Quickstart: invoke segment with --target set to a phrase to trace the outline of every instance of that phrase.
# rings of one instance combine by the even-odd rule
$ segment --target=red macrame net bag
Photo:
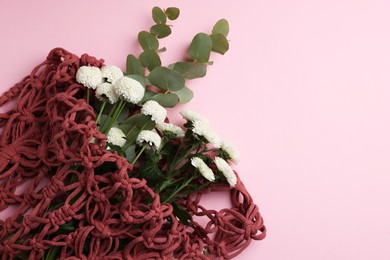
[[[0,256],[4,259],[41,259],[45,252],[54,247],[59,249],[59,259],[229,259],[241,253],[253,239],[260,240],[265,237],[266,231],[262,218],[257,207],[239,179],[236,187],[230,190],[232,207],[218,211],[204,208],[200,203],[203,192],[193,194],[182,203],[186,210],[196,216],[208,218],[208,223],[202,226],[193,220],[189,226],[182,225],[172,214],[172,205],[160,203],[159,196],[148,187],[146,181],[132,177],[133,166],[124,158],[106,150],[106,136],[97,130],[93,108],[84,100],[85,88],[76,82],[75,75],[79,67],[86,65],[101,67],[104,61],[85,54],[79,57],[61,48],[56,48],[50,52],[46,60],[35,68],[30,74],[0,97],[0,106],[16,98],[15,108],[8,112],[0,114],[0,126],[2,130],[0,138],[0,212],[12,205],[13,215],[0,222]],[[75,227],[65,232],[58,232],[70,223],[76,223]],[[99,170],[104,163],[110,163],[110,169],[103,173]],[[214,186],[209,192],[215,190],[229,190],[228,186]],[[22,185],[27,186],[23,191],[15,190]],[[51,202],[59,202],[59,206],[53,208]],[[73,165],[78,165],[77,171]]]

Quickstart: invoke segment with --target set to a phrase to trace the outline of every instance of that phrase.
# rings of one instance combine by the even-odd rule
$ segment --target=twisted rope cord
[[[85,54],[79,57],[61,48],[51,50],[46,60],[35,68],[30,74],[0,97],[0,106],[17,97],[14,110],[0,114],[0,126],[4,127],[0,139],[0,212],[11,205],[15,208],[12,216],[0,221],[0,254],[4,260],[23,255],[29,259],[41,259],[44,253],[53,247],[61,247],[60,259],[229,259],[241,253],[253,239],[260,240],[265,237],[266,230],[258,209],[239,178],[236,187],[230,190],[232,208],[218,211],[207,209],[200,205],[201,198],[204,192],[231,189],[225,185],[214,185],[211,190],[199,192],[179,203],[193,215],[210,218],[207,225],[203,226],[192,220],[190,227],[182,225],[173,214],[171,204],[161,204],[159,196],[148,187],[146,181],[132,177],[133,166],[125,158],[106,150],[106,137],[97,130],[94,111],[84,100],[85,89],[74,80],[78,67],[86,65],[101,67],[105,62]],[[27,182],[29,187],[20,193],[15,190]],[[72,231],[60,232],[69,223],[73,223]],[[43,189],[39,186],[48,179]],[[60,202],[59,206],[52,208]]]

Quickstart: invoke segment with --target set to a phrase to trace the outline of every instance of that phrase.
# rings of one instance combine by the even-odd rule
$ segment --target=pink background
[[[1,93],[9,88],[43,60],[53,47],[61,46],[77,54],[88,53],[105,59],[107,63],[124,67],[126,55],[130,53],[140,54],[135,35],[141,30],[147,30],[152,23],[150,13],[154,4],[162,7],[177,6],[182,10],[180,19],[173,22],[173,35],[162,43],[169,49],[163,56],[164,65],[181,58],[194,34],[201,31],[210,32],[214,22],[223,17],[229,20],[231,25],[230,41],[231,49],[225,56],[213,55],[214,64],[205,78],[187,83],[195,91],[195,98],[189,105],[181,106],[197,110],[207,116],[221,136],[234,142],[241,153],[242,160],[237,169],[254,199],[260,207],[268,228],[268,236],[263,242],[254,242],[238,259],[294,260],[365,259],[390,260],[390,57],[390,0],[369,0],[363,1],[339,0],[313,1],[309,0],[227,1],[109,1],[41,1],[30,1],[0,0],[0,45]],[[172,115],[178,118],[175,110]]]

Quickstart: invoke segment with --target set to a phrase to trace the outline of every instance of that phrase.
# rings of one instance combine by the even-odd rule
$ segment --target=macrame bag
[[[145,180],[132,177],[133,166],[125,158],[106,150],[106,136],[97,130],[93,108],[83,99],[86,89],[75,81],[75,74],[80,66],[103,66],[104,61],[85,54],[79,57],[61,48],[56,48],[50,52],[46,60],[35,68],[30,74],[0,97],[0,106],[16,99],[14,109],[0,114],[0,124],[2,131],[0,138],[0,212],[12,206],[12,215],[0,222],[0,256],[4,259],[38,259],[54,253],[61,259],[229,259],[239,254],[254,240],[265,238],[266,230],[259,210],[239,178],[235,188],[220,184],[204,191],[192,194],[183,203],[186,211],[195,216],[207,218],[207,224],[202,225],[193,220],[188,227],[182,224],[172,213],[172,204],[160,204],[160,198],[148,186]],[[231,208],[219,210],[207,209],[200,204],[203,193],[230,189]]]

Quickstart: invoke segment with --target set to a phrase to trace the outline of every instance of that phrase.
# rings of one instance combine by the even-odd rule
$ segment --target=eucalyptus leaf
[[[219,53],[223,55],[225,53],[229,50],[229,43],[226,38],[226,37],[219,33],[215,34],[213,34],[210,36],[212,41],[212,51],[215,52]]]
[[[134,55],[130,54],[127,56],[126,67],[126,74],[136,74],[144,76],[144,69],[140,62],[139,61]]]
[[[148,69],[150,71],[156,67],[161,66],[161,61],[159,56],[155,50],[147,50],[140,54],[139,59],[142,65]]]
[[[171,33],[171,29],[168,25],[164,24],[155,24],[157,25],[153,25],[150,29],[150,33],[154,35],[158,38],[163,38],[169,36]]]
[[[165,94],[160,93],[151,97],[150,100],[153,100],[159,103],[161,106],[166,107],[173,107],[177,104],[178,100],[178,96],[177,95],[173,93],[169,93]]]
[[[167,50],[166,47],[164,47],[159,49],[158,48],[157,53],[161,53],[166,51]]]
[[[169,20],[175,20],[179,17],[180,11],[178,8],[174,7],[170,7],[165,10],[165,13]]]
[[[167,19],[166,20],[166,16],[162,9],[156,6],[152,10],[152,17],[155,23],[160,24],[165,24]]]
[[[189,57],[195,61],[196,62],[206,63],[209,61],[210,53],[212,49],[212,41],[210,37],[210,36],[204,33],[198,33],[193,39],[190,45],[188,52]]]
[[[173,93],[177,95],[180,103],[185,104],[183,103],[188,103],[193,97],[193,91],[187,87],[185,85],[185,87],[178,91],[174,92]]]
[[[152,85],[156,86],[157,87],[162,90],[177,91],[183,88],[184,86],[184,79],[179,72],[161,66],[153,69],[150,73],[148,77],[148,78]]]
[[[203,64],[204,63],[184,62],[178,62],[174,64],[173,63],[172,69],[173,69],[179,72],[184,78],[189,79],[201,78],[205,76],[206,74],[207,69],[207,65]]]
[[[143,50],[157,50],[159,46],[159,42],[158,41],[154,35],[150,33],[145,31],[141,31],[138,35],[138,40]]]
[[[150,100],[151,97],[156,94],[156,93],[147,89],[146,88],[144,96],[142,100],[139,102],[142,104],[149,100]]]
[[[147,77],[145,78],[145,82],[147,86],[151,86],[152,85]]]
[[[225,19],[220,19],[214,26],[212,30],[212,34],[218,34],[218,33],[223,35],[223,36],[227,37],[227,36],[229,32],[229,25],[227,20]]]
[[[127,75],[125,76],[133,79],[137,81],[144,87],[146,86],[146,80],[144,76],[138,75]]]

